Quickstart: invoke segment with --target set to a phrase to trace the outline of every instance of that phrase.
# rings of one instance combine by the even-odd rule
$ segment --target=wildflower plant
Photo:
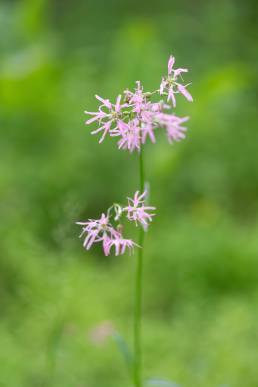
[[[99,144],[108,136],[116,138],[118,148],[131,152],[139,152],[139,175],[140,179],[139,190],[135,192],[133,198],[127,197],[127,204],[122,205],[115,203],[97,219],[92,219],[77,222],[82,228],[80,236],[83,240],[84,249],[88,250],[96,243],[101,243],[105,257],[113,252],[117,255],[122,255],[127,251],[132,254],[136,248],[138,251],[136,262],[134,315],[134,349],[132,365],[132,376],[134,387],[143,387],[142,374],[141,321],[142,317],[142,279],[143,265],[144,235],[153,219],[156,208],[148,204],[149,193],[145,187],[145,177],[143,153],[146,142],[156,143],[156,132],[163,130],[170,144],[180,141],[185,138],[187,129],[184,125],[189,117],[178,117],[173,110],[176,106],[176,96],[180,94],[189,101],[194,101],[187,88],[190,84],[184,84],[182,75],[189,71],[184,68],[174,69],[175,59],[171,54],[169,58],[167,75],[162,77],[159,88],[154,91],[144,91],[141,81],[137,81],[135,89],[131,91],[127,89],[117,97],[114,103],[97,95],[96,98],[100,104],[97,112],[84,112],[91,117],[86,121],[86,125],[97,124],[97,128],[90,133],[100,135]],[[139,229],[139,239],[137,243],[124,235],[124,221],[133,222]]]

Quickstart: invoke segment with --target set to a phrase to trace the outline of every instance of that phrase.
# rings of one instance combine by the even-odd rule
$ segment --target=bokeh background
[[[1,122],[0,207],[1,211],[0,272],[0,387],[130,387],[130,379],[122,357],[109,333],[115,331],[122,335],[130,347],[132,342],[132,323],[134,256],[104,257],[98,247],[84,252],[75,221],[97,216],[115,201],[120,202],[138,188],[137,155],[117,150],[114,141],[108,140],[100,145],[84,124],[83,110],[96,110],[95,93],[113,100],[125,87],[133,88],[135,80],[141,79],[146,90],[156,89],[166,69],[169,54],[175,54],[178,66],[191,69],[186,81],[192,81],[193,105],[178,97],[178,114],[191,115],[187,139],[171,147],[161,135],[155,146],[148,144],[145,153],[147,179],[151,187],[151,203],[157,207],[157,215],[147,236],[144,270],[144,378],[167,378],[184,387],[258,387],[258,236],[257,79],[258,39],[256,1],[162,0],[73,0],[34,0],[12,1],[0,1],[0,117]]]

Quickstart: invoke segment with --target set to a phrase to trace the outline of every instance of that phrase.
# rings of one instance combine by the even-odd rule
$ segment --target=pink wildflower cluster
[[[133,199],[128,198],[128,206],[124,207],[114,203],[108,210],[106,215],[104,212],[98,220],[90,219],[85,222],[75,222],[82,227],[82,231],[79,237],[84,237],[83,245],[86,250],[90,249],[94,243],[101,242],[103,247],[104,254],[107,256],[111,253],[112,246],[115,250],[115,255],[120,255],[124,254],[127,248],[131,252],[136,246],[139,247],[133,240],[124,238],[121,230],[124,228],[120,222],[124,213],[129,221],[134,221],[136,225],[140,224],[144,229],[146,231],[150,222],[155,214],[148,212],[155,210],[155,207],[145,206],[147,191],[144,191],[141,195],[138,190],[135,194]],[[114,222],[116,222],[116,226],[114,226]]]
[[[192,97],[187,89],[188,85],[184,85],[178,81],[179,76],[182,80],[182,74],[189,71],[184,68],[174,69],[175,58],[171,55],[168,61],[168,75],[161,80],[160,88],[152,92],[145,92],[141,83],[137,80],[135,91],[125,90],[122,95],[118,96],[115,103],[111,103],[108,99],[104,99],[96,95],[96,97],[101,103],[97,112],[92,112],[84,111],[92,117],[86,121],[86,125],[97,121],[98,128],[90,133],[94,134],[101,133],[100,144],[107,135],[118,138],[117,145],[119,149],[124,149],[132,152],[136,150],[140,151],[141,147],[146,141],[149,138],[152,143],[156,143],[156,137],[155,133],[157,129],[165,129],[169,143],[179,141],[185,137],[186,127],[181,125],[189,119],[188,117],[179,117],[170,111],[171,107],[168,103],[171,101],[172,107],[176,107],[176,94],[181,94],[189,101],[193,101]],[[162,99],[157,100],[157,96],[167,96],[167,102]],[[156,96],[156,100],[152,101]]]

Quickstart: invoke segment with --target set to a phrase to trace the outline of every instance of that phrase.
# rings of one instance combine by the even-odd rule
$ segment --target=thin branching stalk
[[[144,237],[144,231],[142,227],[140,227],[139,232],[139,246],[141,246],[138,251],[138,254],[136,264],[135,287],[135,303],[134,326],[134,381],[135,387],[142,387],[142,346],[141,333],[142,311],[142,291],[143,269],[143,259]],[[141,147],[139,158],[140,189],[140,193],[144,191],[144,168],[143,151],[143,147]]]

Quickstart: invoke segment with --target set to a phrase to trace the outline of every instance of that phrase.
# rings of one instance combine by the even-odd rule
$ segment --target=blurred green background
[[[113,329],[123,335],[131,346],[132,340],[132,323],[134,256],[104,257],[99,248],[84,252],[75,221],[97,216],[115,201],[120,202],[138,188],[137,155],[117,150],[114,141],[108,140],[100,145],[84,124],[83,110],[96,110],[95,93],[113,100],[125,87],[133,88],[135,80],[141,79],[146,90],[156,89],[166,70],[168,55],[175,54],[178,66],[191,69],[186,81],[192,81],[193,105],[178,97],[178,114],[191,115],[187,140],[170,147],[162,135],[155,146],[148,144],[145,153],[147,178],[151,186],[151,203],[157,207],[157,215],[147,236],[144,273],[144,376],[169,379],[184,387],[258,387],[258,233],[257,82],[258,37],[256,1],[162,0],[95,0],[67,1],[34,0],[12,1],[0,1],[0,118],[1,122],[0,163],[1,252],[0,261],[0,387],[130,387],[130,380],[123,359],[108,333]]]

